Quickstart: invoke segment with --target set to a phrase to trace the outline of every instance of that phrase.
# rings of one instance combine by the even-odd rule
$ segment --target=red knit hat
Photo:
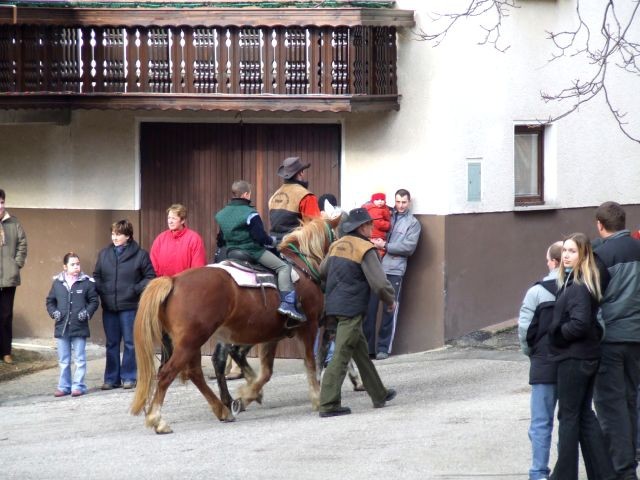
[[[371,202],[373,202],[377,200],[381,200],[386,201],[386,197],[384,193],[374,193],[371,197]]]

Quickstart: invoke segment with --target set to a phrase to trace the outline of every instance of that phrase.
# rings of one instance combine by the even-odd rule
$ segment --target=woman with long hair
[[[549,329],[550,350],[552,358],[558,362],[557,380],[559,433],[557,462],[550,478],[556,480],[578,480],[579,445],[581,448],[586,470],[589,480],[616,479],[604,441],[601,429],[592,407],[593,390],[600,359],[600,342],[604,332],[597,319],[597,313],[602,296],[600,288],[600,278],[589,238],[581,233],[574,233],[564,240],[562,250],[562,262],[558,277],[558,291],[553,320]]]

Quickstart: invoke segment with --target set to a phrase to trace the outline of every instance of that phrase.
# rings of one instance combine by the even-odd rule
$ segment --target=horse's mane
[[[278,247],[280,251],[288,247],[289,244],[293,244],[307,259],[311,263],[315,269],[318,269],[320,264],[326,253],[328,246],[328,242],[326,236],[328,229],[326,221],[320,218],[305,220],[301,225],[285,236]]]

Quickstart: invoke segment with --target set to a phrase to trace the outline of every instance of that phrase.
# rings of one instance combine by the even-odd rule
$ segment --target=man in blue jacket
[[[595,385],[594,398],[597,413],[611,456],[613,466],[619,479],[637,479],[636,469],[637,405],[637,392],[640,379],[640,241],[631,238],[629,230],[625,229],[626,217],[624,209],[616,202],[604,202],[596,211],[597,228],[602,241],[595,251],[601,277],[601,289],[603,293],[600,314],[605,326],[605,333],[601,348],[602,353],[600,366]]]
[[[375,246],[379,249],[384,249],[386,253],[382,260],[382,267],[395,292],[395,308],[391,311],[383,310],[381,324],[378,333],[377,350],[375,344],[375,329],[379,302],[379,298],[372,292],[369,302],[368,312],[363,326],[365,335],[368,343],[370,356],[376,354],[376,359],[383,360],[387,358],[391,352],[396,328],[402,282],[406,270],[408,257],[412,255],[416,249],[421,231],[421,225],[410,212],[411,198],[409,191],[400,188],[395,194],[395,207],[392,213],[390,230],[386,241],[382,239],[371,239]]]

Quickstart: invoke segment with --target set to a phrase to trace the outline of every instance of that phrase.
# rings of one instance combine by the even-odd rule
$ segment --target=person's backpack
[[[532,354],[535,354],[535,348],[543,337],[547,335],[548,330],[553,319],[553,311],[555,304],[555,298],[554,300],[540,303],[536,308],[530,325],[527,331],[527,336],[526,338],[528,346],[532,349]],[[536,283],[536,285],[540,285],[555,297],[557,293],[557,284],[555,279],[541,281]]]

